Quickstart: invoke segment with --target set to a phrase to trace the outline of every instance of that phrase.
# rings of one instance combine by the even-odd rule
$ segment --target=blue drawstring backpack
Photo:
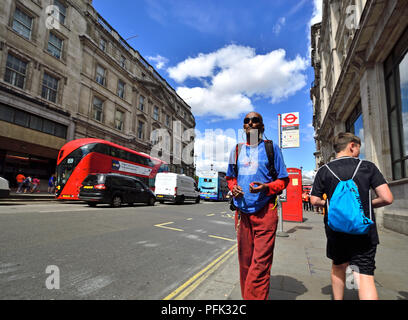
[[[329,203],[328,201],[328,226],[334,231],[357,235],[367,234],[370,226],[374,223],[372,220],[371,199],[371,195],[369,190],[369,201],[370,219],[365,216],[357,185],[353,180],[362,162],[361,159],[352,176],[350,180],[343,181],[326,165],[328,169],[339,181],[331,198]]]

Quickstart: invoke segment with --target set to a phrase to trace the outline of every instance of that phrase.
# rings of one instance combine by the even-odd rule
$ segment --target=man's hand
[[[241,187],[237,185],[235,185],[232,190],[232,193],[233,197],[238,198],[238,197],[242,197],[244,193],[245,192],[243,192]]]
[[[267,191],[268,189],[268,185],[260,182],[254,182],[250,183],[250,192],[253,193],[258,193],[263,191]]]

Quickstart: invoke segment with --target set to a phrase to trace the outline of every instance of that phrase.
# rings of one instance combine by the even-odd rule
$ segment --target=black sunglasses
[[[262,120],[258,117],[254,117],[250,118],[245,118],[244,120],[244,124],[249,124],[250,121],[255,124],[256,123],[260,123],[261,121]]]

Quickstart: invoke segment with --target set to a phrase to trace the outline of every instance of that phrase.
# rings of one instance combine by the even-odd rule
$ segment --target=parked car
[[[156,198],[154,194],[145,184],[135,177],[117,174],[109,173],[107,174],[91,174],[86,177],[82,183],[79,194],[79,199],[87,202],[89,206],[95,206],[99,203],[106,204],[110,204],[114,207],[120,207],[124,203],[131,205],[134,203],[145,203],[149,205],[154,205]]]
[[[10,193],[9,182],[4,178],[0,177],[0,198],[4,198],[9,197]]]
[[[192,200],[199,204],[200,200],[200,193],[194,179],[183,174],[179,174],[166,172],[156,174],[155,185],[155,191],[156,199],[161,203],[166,201],[170,201],[176,203],[183,203],[187,200]]]

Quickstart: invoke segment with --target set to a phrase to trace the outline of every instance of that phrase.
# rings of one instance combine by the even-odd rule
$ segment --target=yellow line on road
[[[236,252],[237,244],[235,244],[225,252],[219,257],[213,261],[203,269],[184,283],[184,284],[179,287],[162,300],[172,300],[170,299],[179,300],[183,299],[190,293],[211,274],[216,270],[232,255]]]
[[[234,242],[237,240],[235,239],[231,239],[223,237],[211,235],[208,236],[210,237],[220,239]]]
[[[214,216],[216,214],[213,213],[211,214],[207,214],[207,216]]]
[[[165,223],[154,225],[156,227],[163,228],[176,231],[180,231],[181,232],[185,230],[170,227],[164,226],[167,225],[175,223],[173,222],[167,222]]]

